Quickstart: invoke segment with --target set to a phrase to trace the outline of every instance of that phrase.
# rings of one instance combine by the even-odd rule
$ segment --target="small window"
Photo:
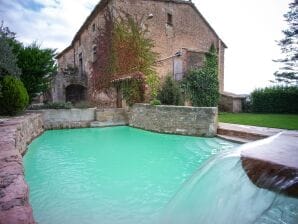
[[[83,73],[83,57],[81,52],[79,55],[79,74],[82,75]]]
[[[93,24],[92,27],[92,31],[95,32],[96,28],[95,24]]]
[[[97,45],[93,46],[92,50],[93,56],[93,62],[95,62],[97,58],[96,59],[97,51],[97,46],[95,46]]]
[[[173,18],[172,14],[168,13],[167,14],[167,24],[171,26],[173,25]]]

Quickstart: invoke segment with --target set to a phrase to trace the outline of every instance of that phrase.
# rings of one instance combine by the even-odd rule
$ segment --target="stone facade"
[[[156,68],[158,73],[161,78],[171,73],[175,78],[181,78],[190,67],[201,65],[203,58],[201,55],[208,51],[213,43],[216,47],[220,56],[218,58],[220,91],[224,90],[224,51],[226,47],[213,29],[191,1],[179,0],[101,0],[87,19],[75,36],[70,46],[58,55],[59,73],[53,87],[53,101],[65,101],[65,96],[66,88],[70,85],[76,84],[79,82],[69,82],[62,72],[70,65],[79,67],[80,71],[86,74],[86,88],[90,90],[90,84],[91,65],[94,60],[94,45],[97,34],[96,30],[103,27],[104,23],[104,9],[108,8],[112,9],[115,15],[120,11],[125,12],[138,18],[139,19],[143,18],[142,22],[142,26],[148,30],[147,36],[154,41],[155,45],[154,51],[159,53],[159,58]],[[101,100],[102,98],[112,103],[107,103],[107,107],[116,107],[115,97],[115,92],[111,93],[101,93],[89,93],[89,97],[92,96],[93,100]]]
[[[27,146],[32,140],[43,132],[43,124],[41,115],[37,114],[29,114],[27,115],[7,120],[1,121],[0,126],[0,224],[35,224],[31,207],[29,203],[28,194],[28,187],[24,179],[24,172],[22,162],[22,154],[25,153]]]
[[[156,132],[177,134],[186,135],[201,136],[212,137],[216,135],[217,127],[217,108],[213,107],[206,108],[202,107],[192,107],[170,106],[153,106],[146,104],[136,104],[131,108],[130,114],[129,125],[135,127]]]

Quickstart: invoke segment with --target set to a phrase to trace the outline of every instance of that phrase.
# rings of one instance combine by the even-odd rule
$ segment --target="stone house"
[[[52,92],[52,98],[54,102],[63,101],[79,101],[92,99],[106,102],[105,107],[121,107],[117,101],[117,90],[112,90],[109,92],[102,92],[94,94],[89,94],[91,68],[90,64],[96,56],[96,46],[94,46],[94,38],[96,38],[96,29],[104,25],[104,11],[108,8],[116,14],[120,10],[131,15],[144,18],[142,24],[148,31],[147,36],[155,42],[154,51],[160,54],[157,62],[156,69],[161,79],[171,73],[176,80],[180,80],[187,70],[195,66],[201,66],[204,58],[204,53],[207,52],[212,44],[217,47],[218,55],[218,69],[219,73],[220,93],[224,88],[224,53],[226,46],[214,30],[191,1],[181,0],[101,0],[96,6],[74,37],[70,45],[57,56],[59,72],[54,81]],[[77,71],[70,72],[68,66],[77,67]]]

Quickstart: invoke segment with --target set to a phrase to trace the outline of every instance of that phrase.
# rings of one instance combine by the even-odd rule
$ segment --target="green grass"
[[[264,127],[276,128],[294,130],[298,130],[298,114],[264,114],[244,113],[220,113],[219,116],[219,122],[248,125]]]

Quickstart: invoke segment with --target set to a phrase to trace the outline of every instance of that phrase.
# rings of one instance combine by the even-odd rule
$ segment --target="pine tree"
[[[281,47],[281,51],[284,56],[283,58],[275,61],[282,65],[278,71],[274,73],[276,81],[280,83],[290,84],[294,85],[298,85],[298,28],[298,0],[293,0],[295,1],[289,4],[289,10],[284,16],[285,20],[288,24],[288,28],[285,30],[283,30],[284,38],[277,43]]]

